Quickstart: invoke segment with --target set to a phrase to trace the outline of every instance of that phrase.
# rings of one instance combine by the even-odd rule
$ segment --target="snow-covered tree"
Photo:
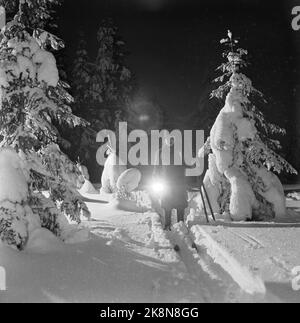
[[[17,14],[20,21],[25,27],[33,29],[37,29],[39,28],[43,29],[47,26],[54,25],[53,23],[55,15],[55,7],[61,4],[63,0],[0,0],[0,5],[4,7],[10,20]]]
[[[116,27],[111,19],[107,19],[102,22],[97,34],[97,38],[99,45],[98,54],[96,60],[96,72],[93,81],[93,98],[96,103],[103,103],[105,108],[113,109],[114,108],[119,109],[129,100],[132,88],[132,75],[125,62],[127,56],[127,52],[125,47],[125,43],[122,39],[119,34],[118,28]]]
[[[104,128],[113,129],[117,129],[116,125],[122,119],[125,108],[128,103],[133,87],[132,74],[126,65],[126,61],[127,53],[125,43],[120,36],[117,28],[111,19],[105,19],[102,22],[97,34],[97,38],[99,45],[98,53],[96,58],[95,67],[95,72],[92,78],[90,94],[92,99],[92,111],[89,121],[95,120],[93,127],[98,131]]]
[[[87,45],[84,33],[80,31],[78,44],[72,72],[71,83],[73,92],[74,102],[72,106],[73,112],[85,119],[89,117],[91,102],[90,90],[92,73],[94,72],[94,65],[90,61],[87,49]],[[66,135],[72,144],[70,148],[70,153],[75,158],[86,161],[89,157],[91,152],[91,146],[95,144],[95,131],[86,126],[84,127],[78,126],[71,133],[67,130]]]
[[[132,74],[126,65],[126,61],[127,53],[125,47],[125,43],[121,38],[118,30],[111,19],[105,19],[101,24],[97,34],[97,40],[99,44],[99,48],[95,62],[90,62],[88,57],[84,40],[81,38],[76,55],[73,79],[75,98],[75,110],[77,114],[85,119],[90,123],[90,127],[81,128],[80,136],[80,144],[78,148],[78,154],[81,160],[86,161],[90,156],[89,152],[97,149],[95,137],[98,132],[103,129],[117,130],[119,121],[126,119],[126,110],[133,88],[133,79]]]
[[[212,92],[212,97],[222,98],[226,95],[225,105],[219,114],[211,130],[209,139],[199,154],[205,153],[209,154],[209,168],[205,176],[204,183],[207,189],[215,213],[230,213],[232,220],[252,220],[269,219],[286,215],[286,210],[284,192],[278,177],[272,172],[280,173],[284,171],[291,173],[297,173],[292,166],[274,151],[280,149],[280,142],[271,138],[272,134],[285,134],[285,130],[266,121],[264,115],[255,104],[264,102],[263,94],[254,88],[251,81],[242,71],[247,65],[246,57],[248,52],[238,46],[238,40],[234,38],[229,30],[228,37],[220,42],[227,47],[222,56],[227,59],[218,69],[223,74],[215,80],[224,84]]]
[[[26,16],[29,11],[23,10],[26,3],[28,7],[30,1],[20,1],[19,10],[12,21],[8,22],[1,34],[0,53],[0,147],[10,147],[15,149],[21,156],[30,174],[28,202],[36,212],[42,220],[43,225],[58,235],[57,222],[61,214],[65,215],[80,223],[80,215],[89,215],[87,208],[78,195],[74,182],[66,177],[66,171],[75,175],[74,171],[76,167],[70,170],[70,161],[60,150],[56,143],[60,142],[61,138],[57,129],[54,125],[53,121],[72,127],[84,122],[79,118],[73,115],[69,105],[73,100],[66,90],[67,85],[59,80],[59,75],[55,58],[49,49],[58,49],[62,46],[63,42],[53,35],[41,29],[32,30],[29,26],[30,19]],[[49,197],[45,197],[41,192],[49,191]],[[3,214],[3,209],[0,213],[0,219]],[[41,19],[45,19],[43,13]],[[16,241],[15,245],[19,247]]]
[[[74,102],[73,106],[75,111],[79,111],[82,115],[85,114],[85,110],[86,106],[89,101],[89,89],[91,82],[92,65],[90,61],[87,49],[87,45],[84,33],[80,31],[79,36],[78,46],[76,52],[76,56],[74,62],[74,66],[72,74],[72,87],[74,91]]]

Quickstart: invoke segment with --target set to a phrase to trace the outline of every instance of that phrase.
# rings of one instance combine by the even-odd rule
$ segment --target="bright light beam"
[[[167,193],[167,188],[168,190],[166,183],[165,183],[162,181],[158,180],[154,180],[152,184],[150,186],[152,193],[158,196],[161,196]]]

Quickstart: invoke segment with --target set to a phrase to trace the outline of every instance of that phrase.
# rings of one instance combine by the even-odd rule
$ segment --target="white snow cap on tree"
[[[8,41],[8,48],[12,49],[12,54],[16,58],[14,64],[11,59],[10,64],[0,63],[0,84],[4,87],[8,87],[10,82],[19,77],[25,78],[29,78],[34,81],[43,82],[50,86],[56,87],[59,80],[59,73],[56,64],[55,58],[53,54],[41,48],[36,40],[28,34],[26,34],[26,40],[22,42],[15,38]]]
[[[59,80],[59,73],[56,65],[56,61],[54,55],[51,53],[44,50],[40,50],[34,55],[33,60],[33,61],[37,66],[37,78],[39,82],[43,81],[49,85],[55,87],[57,84]]]

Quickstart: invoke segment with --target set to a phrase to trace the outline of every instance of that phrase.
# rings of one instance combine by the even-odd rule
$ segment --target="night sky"
[[[292,18],[291,13],[293,7],[300,2],[295,0],[274,1],[242,0],[232,1],[200,0],[66,0],[59,12],[59,31],[67,46],[66,54],[68,63],[74,58],[79,29],[84,30],[87,36],[89,51],[92,59],[96,56],[97,50],[96,33],[102,19],[109,16],[113,18],[127,44],[130,54],[128,65],[136,75],[141,90],[146,97],[154,98],[176,119],[188,120],[187,116],[202,109],[201,104],[203,97],[209,94],[210,80],[217,76],[214,69],[222,62],[220,40],[226,35],[227,29],[231,29],[235,35],[241,38],[240,45],[248,50],[251,65],[247,72],[256,87],[264,92],[269,103],[265,111],[272,121],[295,131],[298,118],[297,113],[300,102],[299,78],[300,32],[293,31],[291,27]]]

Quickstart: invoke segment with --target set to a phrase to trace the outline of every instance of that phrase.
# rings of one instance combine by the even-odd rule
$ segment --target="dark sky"
[[[97,50],[96,33],[102,18],[109,16],[114,18],[131,54],[128,61],[129,66],[136,75],[144,94],[150,97],[155,97],[173,116],[185,116],[200,108],[199,103],[206,90],[204,84],[215,75],[214,71],[221,61],[221,47],[218,41],[225,36],[228,28],[241,38],[241,46],[249,50],[252,65],[249,69],[248,74],[256,86],[264,92],[268,100],[272,103],[268,108],[273,116],[279,120],[283,126],[287,126],[296,110],[296,89],[299,79],[297,41],[300,45],[300,32],[293,31],[291,27],[291,9],[298,1],[288,0],[281,1],[251,0],[224,1],[210,0],[66,0],[60,11],[60,32],[66,42],[68,56],[72,59],[77,43],[78,30],[82,29],[87,33],[90,55],[95,57]]]

